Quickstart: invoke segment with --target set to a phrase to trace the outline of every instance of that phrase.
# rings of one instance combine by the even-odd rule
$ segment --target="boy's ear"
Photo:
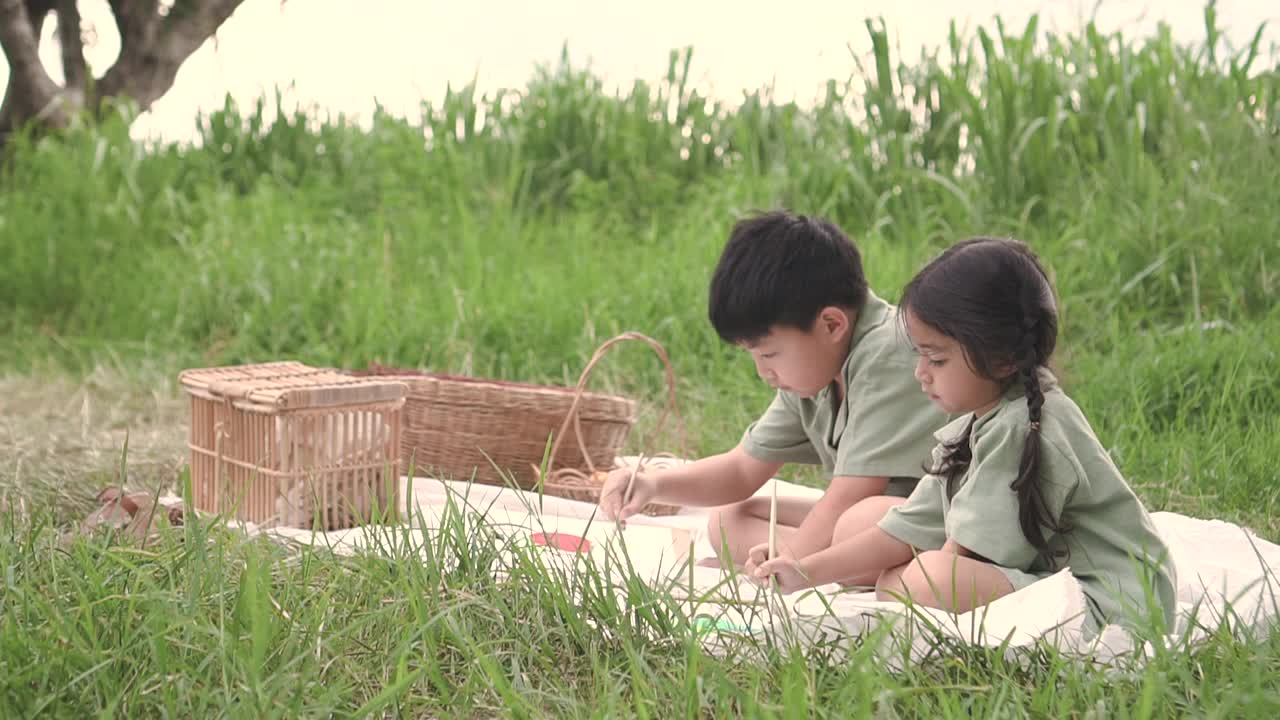
[[[844,331],[852,326],[852,320],[847,312],[835,306],[828,306],[821,309],[814,327],[826,337],[837,339],[843,335]]]

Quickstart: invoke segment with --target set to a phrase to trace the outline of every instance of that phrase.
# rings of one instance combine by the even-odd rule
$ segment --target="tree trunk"
[[[76,0],[57,0],[56,12],[58,23],[58,39],[60,47],[66,88],[83,94],[87,86],[87,67],[83,52],[82,24]]]
[[[56,114],[59,89],[39,60],[38,47],[45,18],[53,9],[56,0],[0,0],[0,44],[10,65],[10,77],[3,99],[0,103],[0,146],[13,130],[30,120],[40,118],[48,124],[57,126],[61,118]]]
[[[171,88],[181,64],[203,44],[227,20],[243,0],[176,0],[165,9],[157,0],[108,0],[121,40],[121,51],[115,63],[97,80],[89,76],[83,54],[79,13],[75,0],[0,0],[0,44],[12,70],[0,110],[0,147],[12,132],[32,122],[39,129],[64,128],[75,114],[85,108],[98,117],[114,108],[114,101],[132,102],[141,113]],[[67,85],[58,86],[38,58],[40,35],[46,17],[56,11],[59,23],[58,37]]]

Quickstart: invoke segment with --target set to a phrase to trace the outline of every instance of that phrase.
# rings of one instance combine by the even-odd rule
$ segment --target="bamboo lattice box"
[[[255,523],[333,530],[370,522],[395,520],[398,507],[399,457],[406,383],[387,379],[362,378],[292,362],[276,362],[260,364],[184,370],[178,377],[191,402],[189,441],[194,508]]]

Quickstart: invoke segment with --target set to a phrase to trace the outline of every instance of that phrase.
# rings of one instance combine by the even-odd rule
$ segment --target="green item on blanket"
[[[752,634],[756,631],[748,625],[742,625],[723,618],[717,618],[707,615],[699,615],[694,618],[694,630],[699,634],[705,634],[710,631],[723,631]]]

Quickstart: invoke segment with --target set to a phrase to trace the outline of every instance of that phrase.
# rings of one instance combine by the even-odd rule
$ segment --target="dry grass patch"
[[[187,406],[171,373],[157,366],[127,368],[101,364],[79,377],[49,366],[19,375],[11,370],[0,372],[0,512],[11,507],[25,516],[38,509],[51,509],[58,518],[86,512],[95,493],[104,485],[119,482],[122,453],[127,439],[127,482],[131,487],[173,489],[179,471],[186,461]]]

